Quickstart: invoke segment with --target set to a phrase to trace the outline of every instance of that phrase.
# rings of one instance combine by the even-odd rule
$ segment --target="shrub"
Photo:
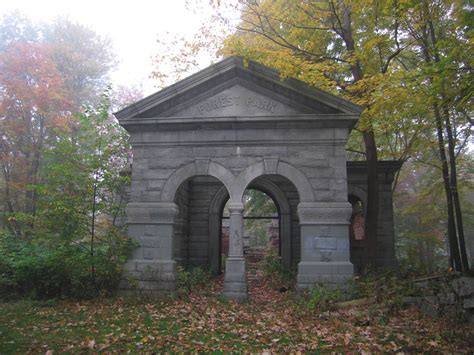
[[[115,235],[108,240],[103,240],[97,243],[93,260],[85,243],[79,242],[55,245],[27,239],[23,239],[7,234],[0,234],[0,297],[4,299],[21,296],[37,299],[73,297],[71,298],[89,298],[102,293],[111,293],[115,289],[120,278],[121,267],[134,245],[126,238]],[[95,270],[95,278],[92,277],[92,266]]]
[[[188,270],[178,265],[177,270],[177,288],[179,293],[190,294],[194,290],[201,287],[205,286],[209,282],[210,276],[209,272],[205,270],[200,267],[193,267]]]
[[[392,313],[397,311],[404,306],[404,299],[409,296],[414,296],[418,294],[418,292],[408,275],[400,275],[392,271],[380,271],[376,272],[372,272],[357,280],[355,286],[358,297],[363,298],[373,298],[376,302],[385,306]]]
[[[264,274],[267,280],[275,287],[279,288],[283,285],[288,286],[294,283],[295,277],[295,273],[292,271],[287,269],[283,264],[281,258],[277,253],[276,249],[271,249],[264,258],[263,267]]]
[[[315,286],[308,291],[306,305],[308,309],[317,311],[322,312],[332,310],[337,302],[341,301],[343,293],[340,289],[333,289],[322,284],[319,285]]]

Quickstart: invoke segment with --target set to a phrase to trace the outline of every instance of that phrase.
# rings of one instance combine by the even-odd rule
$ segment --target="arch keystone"
[[[279,161],[278,158],[264,158],[264,164],[265,172],[266,174],[270,174],[272,175],[277,174],[277,169]]]
[[[197,159],[195,160],[196,170],[196,174],[199,175],[208,175],[209,166],[210,162],[210,159]]]

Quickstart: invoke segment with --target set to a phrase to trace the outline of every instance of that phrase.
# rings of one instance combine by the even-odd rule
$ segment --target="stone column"
[[[226,263],[226,268],[224,282],[224,295],[228,298],[242,303],[248,299],[247,290],[245,260],[243,250],[243,234],[244,230],[243,219],[243,213],[244,205],[240,201],[239,203],[229,203],[230,220],[229,235],[229,254]]]
[[[134,294],[138,293],[158,296],[168,294],[174,291],[176,286],[176,263],[173,259],[173,229],[178,210],[177,204],[172,203],[128,203],[126,210],[129,237],[137,242],[138,246],[131,257],[124,266],[122,278],[119,287],[119,292],[123,295]]]
[[[280,236],[281,254],[283,266],[289,270],[291,268],[292,256],[292,242],[291,219],[291,212],[280,213]]]
[[[323,284],[333,287],[342,287],[353,275],[353,266],[350,260],[349,235],[349,224],[352,208],[348,202],[316,202],[312,203],[299,203],[298,208],[301,230],[301,260],[298,266],[297,284],[298,288],[308,288],[318,284]]]

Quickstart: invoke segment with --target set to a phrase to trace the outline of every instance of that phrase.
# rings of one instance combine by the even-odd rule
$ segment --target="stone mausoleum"
[[[352,231],[350,224],[354,219],[361,220],[366,202],[366,175],[364,162],[347,162],[345,147],[349,134],[358,119],[362,109],[357,105],[293,79],[281,80],[277,72],[252,62],[245,65],[241,58],[231,57],[183,80],[116,113],[121,125],[130,133],[133,152],[133,164],[129,202],[126,209],[128,233],[139,245],[126,265],[120,288],[122,293],[142,292],[154,294],[168,293],[174,291],[177,265],[201,265],[216,273],[220,272],[222,240],[221,232],[222,214],[226,202],[229,210],[229,251],[225,262],[224,293],[229,299],[247,300],[246,269],[243,244],[243,195],[246,189],[258,189],[272,198],[278,210],[280,240],[279,250],[284,266],[297,268],[297,287],[306,288],[319,283],[341,286],[353,276],[355,270],[367,263],[366,242],[362,233]],[[395,260],[391,186],[394,173],[400,166],[392,161],[379,164],[379,227],[377,235],[377,251],[373,263],[380,266],[394,266]]]

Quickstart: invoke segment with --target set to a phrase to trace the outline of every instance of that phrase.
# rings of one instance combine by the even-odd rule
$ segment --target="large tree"
[[[459,192],[457,166],[457,157],[465,148],[472,131],[473,88],[472,81],[474,74],[473,64],[472,9],[460,2],[443,0],[429,1],[424,0],[408,4],[405,29],[414,42],[412,49],[419,67],[419,75],[424,79],[419,94],[426,98],[426,105],[430,110],[438,145],[438,152],[443,179],[447,210],[447,228],[452,266],[457,270],[467,272],[469,265],[465,241],[463,216]]]
[[[4,210],[9,216],[10,225],[19,233],[19,224],[17,220],[21,213],[31,216],[35,215],[37,204],[37,192],[34,186],[40,183],[39,173],[44,162],[43,157],[59,134],[66,134],[75,140],[79,139],[81,127],[74,113],[98,102],[107,86],[108,72],[114,64],[110,42],[84,26],[60,17],[53,23],[36,25],[17,12],[4,16],[0,23],[0,144],[2,175],[0,179],[2,190],[2,196],[0,200],[5,201]]]
[[[378,153],[375,135],[376,115],[370,110],[377,98],[372,94],[380,89],[381,84],[390,82],[390,75],[396,72],[397,63],[395,59],[402,55],[407,43],[400,36],[400,26],[398,19],[399,7],[397,1],[385,1],[376,6],[368,1],[337,1],[241,1],[242,21],[236,34],[228,38],[223,53],[242,55],[275,68],[284,76],[292,76],[324,89],[332,91],[362,105],[365,109],[358,128],[364,145],[363,153],[368,167],[366,219],[366,234],[368,241],[367,255],[374,260],[377,230],[378,200],[378,176],[377,169]]]
[[[55,134],[55,130],[68,130],[71,106],[65,91],[61,77],[52,58],[52,52],[49,46],[34,44],[17,44],[9,47],[7,51],[0,53],[0,88],[1,92],[0,101],[0,159],[5,187],[4,193],[7,208],[10,213],[21,211],[34,212],[36,207],[36,193],[28,187],[38,182],[42,153],[47,139]]]
[[[65,17],[59,17],[53,22],[36,24],[20,13],[14,12],[4,16],[0,23],[0,52],[7,50],[9,46],[20,43],[33,43],[47,45],[50,49],[56,68],[61,75],[66,90],[74,105],[74,109],[79,111],[83,105],[93,105],[98,104],[97,99],[106,88],[109,83],[109,72],[116,64],[110,39],[104,37],[85,26]]]
[[[427,147],[431,147],[432,131],[436,134],[445,190],[447,210],[447,231],[453,267],[462,272],[469,269],[464,237],[463,218],[458,190],[456,159],[472,133],[472,46],[472,9],[459,1],[360,1],[342,0],[290,2],[284,1],[244,1],[242,5],[242,22],[237,33],[229,38],[225,49],[227,53],[239,54],[277,68],[285,75],[296,76],[315,85],[326,87],[366,107],[359,128],[362,132],[368,166],[368,180],[367,233],[370,242],[375,240],[377,207],[377,183],[376,164],[379,153],[393,147],[394,138],[398,139],[401,130],[392,128],[398,126],[404,131],[401,142],[405,142],[400,158],[404,160],[410,157],[414,147],[421,148],[420,142],[424,141]],[[381,144],[376,144],[376,135],[386,138]],[[374,255],[374,244],[370,243],[369,254]],[[410,134],[422,140],[408,138]]]
[[[116,62],[114,57],[110,40],[99,35],[89,28],[85,26],[66,18],[59,18],[51,24],[43,26],[42,30],[45,42],[51,44],[53,48],[53,56],[58,69],[63,79],[69,95],[74,101],[76,108],[80,109],[81,105],[91,105],[98,104],[97,99],[106,88],[109,83],[109,72],[115,66]]]
[[[433,160],[427,161],[425,152],[435,153],[441,163],[445,184],[449,243],[456,270],[467,270],[466,251],[463,240],[463,222],[457,187],[456,158],[463,153],[472,131],[472,25],[472,8],[460,1],[342,0],[313,1],[257,0],[236,0],[233,5],[240,13],[240,21],[233,34],[227,37],[220,53],[224,55],[239,55],[277,69],[283,77],[295,77],[310,84],[343,96],[365,107],[360,121],[350,138],[347,151],[351,158],[366,159],[368,163],[368,197],[366,234],[369,240],[368,255],[374,256],[377,225],[377,159],[418,160],[433,165]],[[194,39],[181,41],[182,54],[176,62],[176,50],[170,59],[186,70],[193,68],[193,59],[206,42],[202,38],[211,33],[209,42],[214,45],[220,29],[231,23],[228,9],[222,9],[220,2],[212,2],[217,12],[214,21],[205,22],[201,35]],[[156,77],[162,78],[162,67],[157,63]]]

